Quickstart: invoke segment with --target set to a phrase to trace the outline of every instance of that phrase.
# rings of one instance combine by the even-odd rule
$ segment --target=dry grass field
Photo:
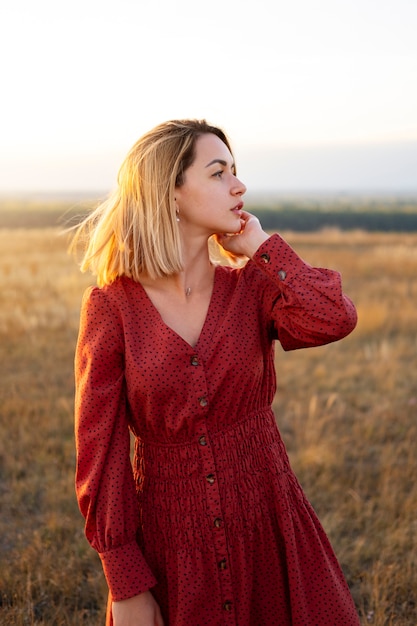
[[[330,346],[290,353],[277,349],[278,390],[275,411],[296,472],[331,539],[352,590],[364,626],[415,626],[417,622],[417,451],[417,234],[373,234],[330,231],[307,235],[284,233],[292,245],[312,264],[341,270],[346,292],[355,300],[359,314],[359,326],[349,338]],[[0,625],[96,626],[103,623],[106,592],[97,555],[87,545],[73,490],[74,455],[73,432],[73,359],[81,294],[92,279],[81,274],[66,252],[67,241],[56,228],[12,228],[0,230],[0,585]]]

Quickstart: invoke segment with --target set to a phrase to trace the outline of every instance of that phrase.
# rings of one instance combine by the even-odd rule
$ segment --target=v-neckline
[[[157,318],[162,326],[183,343],[192,351],[196,351],[202,342],[204,337],[213,306],[219,282],[218,278],[219,270],[219,266],[215,265],[214,271],[213,286],[205,318],[196,342],[193,346],[168,324],[164,320],[160,312],[151,299],[143,285],[139,281],[138,283],[142,292],[144,295],[153,313]]]

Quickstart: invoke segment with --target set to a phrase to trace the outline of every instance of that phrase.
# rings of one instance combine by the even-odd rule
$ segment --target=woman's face
[[[175,195],[177,208],[179,212],[180,226],[184,233],[189,232],[200,233],[209,236],[213,234],[236,233],[241,230],[241,222],[240,218],[243,205],[241,198],[246,191],[245,185],[239,181],[235,174],[235,168],[232,155],[225,144],[215,134],[203,134],[197,139],[195,159],[191,166],[184,172],[184,182],[181,186],[176,188]]]

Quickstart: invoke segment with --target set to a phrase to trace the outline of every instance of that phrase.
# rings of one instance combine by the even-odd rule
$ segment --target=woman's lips
[[[231,208],[232,212],[233,212],[240,216],[244,205],[243,206],[243,202],[242,202],[237,205],[237,206],[232,209]]]

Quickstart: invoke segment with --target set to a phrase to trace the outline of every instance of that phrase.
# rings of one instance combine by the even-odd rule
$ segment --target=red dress
[[[81,511],[86,519],[86,537],[99,553],[113,600],[125,599],[152,587],[167,626],[354,626],[360,625],[350,593],[326,535],[292,471],[271,408],[275,393],[274,340],[278,339],[285,350],[324,344],[344,337],[356,324],[355,306],[342,293],[339,273],[308,266],[278,235],[271,236],[242,270],[217,266],[209,310],[197,344],[194,348],[165,324],[140,284],[123,276],[105,288],[90,288],[84,296],[76,361],[77,492]],[[131,465],[129,429],[136,436],[134,472]]]

